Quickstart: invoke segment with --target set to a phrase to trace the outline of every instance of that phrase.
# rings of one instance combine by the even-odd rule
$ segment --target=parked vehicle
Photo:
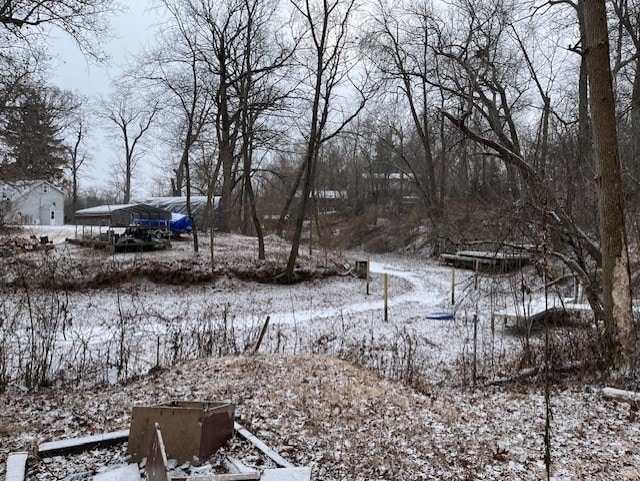
[[[156,219],[137,219],[136,224],[141,227],[147,227],[151,236],[158,238],[173,236],[177,236],[183,234],[192,234],[192,227],[188,216],[183,214],[172,213],[172,217],[171,221],[167,221]]]

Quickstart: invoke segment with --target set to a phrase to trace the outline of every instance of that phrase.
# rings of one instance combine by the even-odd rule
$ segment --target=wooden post
[[[156,355],[156,367],[160,367],[160,336],[157,336]]]
[[[311,257],[313,254],[313,216],[310,216],[310,224],[309,229],[310,227],[309,238],[309,256]]]
[[[214,233],[215,221],[215,215],[213,215],[212,218],[212,224],[210,228],[210,246],[211,268],[211,274],[214,275],[215,273],[214,250],[214,243],[215,237]]]
[[[264,324],[259,336],[258,340],[252,353],[252,355],[255,355],[258,351],[262,342],[264,336],[268,327],[269,322],[270,320],[270,316],[267,316]]]
[[[383,276],[384,282],[384,319],[386,323],[388,320],[388,274],[384,272],[384,278]]]
[[[478,320],[477,315],[478,314],[474,313],[473,318],[474,327],[473,336],[473,386],[476,387],[477,371],[477,326]]]
[[[455,267],[452,268],[451,279],[451,304],[454,305],[455,303]]]
[[[369,284],[370,286],[370,257],[367,257],[366,272],[366,295],[369,295],[370,293],[370,289]]]
[[[478,284],[478,280],[480,265],[479,260],[476,260],[475,263],[475,272],[474,285],[474,289],[477,290]]]

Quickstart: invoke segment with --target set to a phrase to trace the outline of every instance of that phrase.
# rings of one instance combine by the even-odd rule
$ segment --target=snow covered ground
[[[128,427],[130,405],[174,399],[230,399],[237,404],[249,427],[301,465],[312,465],[315,480],[434,479],[541,479],[544,473],[543,452],[544,399],[538,387],[500,387],[470,388],[474,371],[479,385],[515,372],[522,360],[523,336],[514,335],[494,314],[516,303],[540,302],[535,279],[526,271],[509,276],[480,276],[464,270],[455,272],[455,305],[451,305],[452,270],[433,261],[405,255],[372,256],[369,295],[364,280],[349,275],[321,278],[292,285],[250,282],[233,275],[232,268],[244,271],[257,267],[255,239],[220,234],[215,240],[216,280],[185,285],[159,283],[137,277],[96,289],[5,288],[4,317],[17,323],[0,333],[3,351],[5,377],[23,368],[28,356],[19,354],[32,344],[33,322],[44,322],[34,312],[55,321],[54,335],[37,341],[40,348],[51,348],[51,377],[89,387],[68,393],[56,387],[36,394],[26,393],[17,378],[0,397],[0,475],[8,451],[34,448],[37,442]],[[633,406],[606,401],[579,385],[559,383],[553,390],[553,473],[557,479],[640,479],[640,449],[635,442],[639,427]],[[56,245],[59,259],[84,259],[91,270],[108,264],[124,270],[144,264],[196,265],[204,271],[210,263],[208,239],[202,239],[201,253],[195,257],[188,242],[178,242],[167,252],[111,255],[62,244],[75,230],[38,227],[33,235],[47,235]],[[95,453],[77,461],[59,460],[41,463],[31,471],[35,479],[63,479],[71,472],[96,469],[101,464],[125,461],[121,451],[115,454]],[[342,260],[318,251],[311,256],[301,250],[301,265],[320,269],[335,262],[350,263],[367,258],[363,253],[347,252]],[[268,238],[268,263],[283,263],[288,245],[277,238]],[[248,358],[267,315],[271,320],[258,357]],[[388,321],[384,319],[383,274],[389,275]],[[454,320],[428,320],[427,312],[452,311]],[[385,380],[335,358],[340,357],[368,367],[391,380]],[[401,379],[419,388],[421,394],[392,380]],[[531,336],[526,342],[539,347],[541,337]],[[36,264],[42,254],[22,254]],[[135,379],[158,366],[154,374]],[[127,379],[128,385],[109,385]]]

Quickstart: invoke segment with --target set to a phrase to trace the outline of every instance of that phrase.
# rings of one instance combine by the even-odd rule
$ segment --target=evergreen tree
[[[32,85],[25,88],[15,104],[6,110],[3,121],[4,127],[0,133],[5,149],[5,156],[2,167],[2,177],[6,180],[47,180],[57,184],[62,181],[67,160],[66,150],[63,144],[62,132],[64,128],[65,115],[68,110],[64,93],[56,89],[50,89]]]

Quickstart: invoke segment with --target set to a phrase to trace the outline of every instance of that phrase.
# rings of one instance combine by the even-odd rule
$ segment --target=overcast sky
[[[112,18],[113,38],[105,40],[104,49],[111,59],[108,65],[97,65],[88,61],[69,37],[61,33],[50,39],[50,52],[54,57],[52,61],[51,76],[47,81],[62,88],[76,91],[91,97],[108,93],[111,78],[115,77],[131,55],[135,55],[142,47],[153,40],[153,26],[158,22],[156,13],[148,8],[153,0],[128,0],[126,13]],[[90,143],[93,159],[92,165],[84,173],[90,175],[91,179],[85,179],[80,188],[87,188],[89,184],[102,187],[108,184],[111,169],[118,153],[113,140],[105,138],[105,133],[94,125]],[[145,183],[135,182],[142,190]],[[148,192],[133,192],[145,196]]]

